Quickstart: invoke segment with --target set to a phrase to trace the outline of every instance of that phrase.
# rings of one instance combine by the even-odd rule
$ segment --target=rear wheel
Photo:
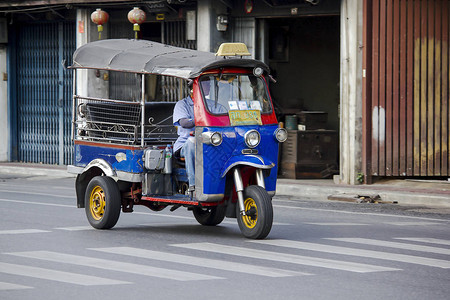
[[[112,178],[104,176],[96,176],[89,182],[85,196],[85,210],[88,220],[92,227],[99,229],[109,229],[115,226],[119,218],[121,207],[121,195],[117,183]]]
[[[219,205],[214,207],[206,208],[194,207],[193,212],[194,216],[198,222],[202,225],[209,226],[214,226],[219,224],[224,220],[226,212],[226,206],[222,205]]]
[[[273,219],[273,210],[271,198],[263,187],[253,185],[245,188],[244,193],[244,206],[246,215],[241,215],[239,209],[239,205],[236,206],[238,223],[241,231],[244,236],[251,239],[263,239],[268,235],[272,227]]]

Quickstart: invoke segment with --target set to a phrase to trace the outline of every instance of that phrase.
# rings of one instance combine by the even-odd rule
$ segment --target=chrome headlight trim
[[[250,148],[254,148],[258,146],[260,142],[261,138],[260,134],[257,130],[253,129],[248,131],[244,134],[244,140],[246,145]]]
[[[211,144],[214,146],[218,146],[222,143],[223,139],[222,134],[219,132],[215,132],[209,131],[207,132],[203,132],[202,135],[202,142],[205,144]]]
[[[286,141],[288,137],[288,133],[286,129],[282,128],[277,128],[274,133],[274,136],[277,141],[281,143],[285,142]]]

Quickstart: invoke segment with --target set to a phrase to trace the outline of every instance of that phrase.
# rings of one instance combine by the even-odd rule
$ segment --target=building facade
[[[69,165],[71,161],[70,123],[72,74],[66,68],[76,47],[99,38],[96,25],[91,22],[90,15],[98,7],[109,13],[109,20],[104,26],[101,38],[135,38],[126,14],[136,5],[147,13],[147,21],[141,25],[140,38],[214,53],[222,42],[238,41],[246,43],[253,57],[267,63],[278,83],[269,85],[281,121],[288,123],[290,116],[302,117],[321,116],[321,125],[308,121],[304,132],[293,131],[296,138],[291,150],[283,150],[281,171],[316,177],[338,174],[336,178],[339,182],[353,184],[379,177],[449,177],[449,75],[448,70],[449,0],[287,0],[281,1],[267,0],[239,1],[235,0],[110,1],[51,1],[42,6],[41,1],[0,1],[0,134],[0,161],[18,161]],[[134,81],[115,74],[91,71],[80,74],[78,93],[94,92],[101,96],[128,93],[127,86]],[[169,80],[158,85],[158,99],[174,101],[182,95],[185,83]]]

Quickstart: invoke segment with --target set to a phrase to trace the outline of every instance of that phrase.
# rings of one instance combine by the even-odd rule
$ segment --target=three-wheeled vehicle
[[[174,47],[143,40],[108,39],[89,43],[77,49],[73,57],[74,80],[73,117],[74,164],[67,167],[69,172],[78,174],[76,180],[77,207],[85,209],[88,221],[94,228],[103,229],[113,228],[118,220],[120,212],[132,212],[135,205],[143,205],[157,212],[169,206],[172,211],[180,207],[187,207],[201,225],[213,226],[221,223],[225,217],[237,218],[240,230],[245,237],[255,239],[265,238],[271,230],[273,219],[272,198],[275,193],[279,143],[287,140],[287,131],[278,125],[266,81],[269,75],[269,67],[260,61],[242,57],[250,54],[244,44],[237,43],[223,44],[217,54]],[[188,190],[188,178],[183,158],[173,156],[173,145],[178,136],[172,115],[175,103],[166,101],[150,101],[147,89],[150,79],[160,76],[183,79],[190,88],[194,106],[195,132],[195,193]],[[98,72],[112,71],[129,73],[137,79],[139,87],[124,99],[112,99],[77,94],[77,72],[81,69],[92,69]]]

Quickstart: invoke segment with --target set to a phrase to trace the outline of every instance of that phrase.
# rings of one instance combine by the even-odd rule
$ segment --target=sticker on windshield
[[[242,110],[248,110],[247,102],[245,101],[239,101],[239,109]]]
[[[262,110],[261,105],[262,104],[258,101],[250,101],[250,109],[254,110],[258,110],[260,111]]]
[[[231,110],[238,110],[239,108],[237,102],[238,101],[228,101],[230,111]]]

